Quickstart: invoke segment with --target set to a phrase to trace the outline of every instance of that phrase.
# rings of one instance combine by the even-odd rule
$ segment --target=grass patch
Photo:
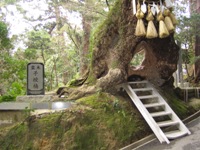
[[[129,101],[126,100],[121,97],[111,95],[107,93],[103,93],[99,92],[99,93],[77,100],[77,106],[70,109],[65,112],[61,113],[55,113],[38,119],[30,118],[28,123],[24,123],[19,125],[12,129],[8,133],[4,138],[0,140],[0,149],[14,149],[18,150],[31,149],[39,149],[43,148],[50,149],[56,149],[79,150],[87,149],[98,150],[109,150],[118,149],[149,134],[150,130],[149,129],[144,121],[135,109],[133,109]]]
[[[162,95],[166,98],[167,101],[168,99],[168,103],[170,106],[178,116],[182,119],[183,119],[192,114],[195,112],[195,109],[189,105],[187,105],[189,104],[185,102],[179,99],[179,98],[176,94],[174,90],[170,89],[165,89],[162,91]]]
[[[10,130],[7,135],[0,139],[0,149],[5,150],[9,149],[22,150],[31,149],[35,150],[44,149],[56,149],[79,150],[87,149],[98,150],[109,150],[118,149],[142,138],[148,135],[152,132],[138,111],[127,98],[102,92],[97,93],[80,99],[76,101],[77,105],[63,112],[55,113],[36,119],[34,117],[29,119],[27,123],[23,123]],[[177,113],[179,117],[183,118],[193,111],[189,105],[179,100],[174,94],[167,91],[164,96],[168,99],[171,108]]]
[[[193,98],[189,100],[189,105],[192,107],[197,111],[199,111],[200,109],[200,99],[194,98]]]

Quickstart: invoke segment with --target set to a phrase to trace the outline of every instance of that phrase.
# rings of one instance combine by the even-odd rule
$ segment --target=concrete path
[[[33,102],[29,101],[31,102],[4,102],[0,103],[0,111],[3,110],[17,110],[34,109],[34,110],[41,109],[49,109],[54,110],[63,109],[67,109],[71,107],[72,107],[72,102],[61,102],[63,101],[59,102]]]
[[[190,131],[191,131],[191,135],[188,135],[178,139],[170,141],[170,144],[166,144],[166,143],[161,144],[157,139],[145,145],[135,149],[136,150],[200,150],[200,115],[198,118],[191,122],[187,125]]]

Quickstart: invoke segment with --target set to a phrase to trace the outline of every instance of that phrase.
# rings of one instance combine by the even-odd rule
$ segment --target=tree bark
[[[200,80],[200,57],[195,63],[195,83],[198,83]],[[195,47],[195,56],[198,57],[200,56],[200,36],[196,36]]]
[[[195,77],[194,82],[197,83],[200,81],[200,59],[198,59],[195,63],[195,75],[194,73]],[[191,8],[191,12],[194,13],[198,13],[199,15],[200,11],[200,2],[199,0],[192,2],[194,1],[190,0]],[[195,56],[198,57],[200,56],[200,37],[198,34],[195,39]],[[197,30],[198,29],[200,24],[199,22],[196,26]]]
[[[91,30],[91,19],[86,16],[83,13],[82,18],[83,29],[84,33],[82,43],[82,47],[80,53],[81,53],[80,56],[80,75],[83,76],[87,70],[88,64],[89,47],[90,32]]]
[[[54,60],[53,59],[54,65],[55,77],[56,81],[56,85],[54,86],[58,87],[58,80],[57,67],[57,59],[59,58],[53,58]]]
[[[126,82],[128,77],[134,75],[138,75],[143,77],[161,86],[165,83],[171,80],[173,72],[175,71],[177,67],[179,48],[174,41],[173,34],[166,38],[162,39],[158,38],[152,39],[147,39],[144,37],[136,37],[134,34],[136,26],[137,18],[131,13],[133,12],[132,7],[131,1],[125,0],[118,0],[108,16],[107,20],[104,23],[93,36],[93,39],[90,44],[90,47],[93,53],[91,63],[90,71],[86,81],[83,86],[75,89],[70,89],[69,93],[69,99],[75,99],[88,94],[101,90],[105,90],[107,91],[119,84]],[[129,65],[133,57],[141,48],[145,50],[145,58],[142,64],[139,68],[135,68]],[[69,89],[65,89],[60,93],[61,95],[69,90]]]
[[[200,80],[200,59],[198,59],[198,60],[195,64],[195,83],[198,83]],[[199,58],[200,54],[200,36],[198,35],[196,36],[195,45],[195,56],[198,56]],[[197,7],[196,12],[200,14],[200,2],[198,1],[196,1],[196,9]],[[198,23],[197,28],[199,27],[200,23]]]

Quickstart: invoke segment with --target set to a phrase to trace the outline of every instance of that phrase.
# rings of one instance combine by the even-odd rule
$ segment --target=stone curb
[[[144,138],[129,145],[120,149],[121,150],[133,150],[138,148],[142,146],[151,142],[152,141],[157,139],[155,135],[153,134],[150,135]],[[189,123],[195,119],[200,116],[200,110],[198,111],[194,114],[190,116],[183,120],[183,123],[187,124]]]
[[[63,109],[67,109],[71,107],[72,106],[72,102],[65,102],[61,101],[51,102],[50,101],[46,102],[37,102],[33,101],[35,102],[6,102],[0,103],[0,111],[4,111],[21,110],[26,110],[31,109],[36,110],[40,109],[38,110],[47,109],[52,110]]]

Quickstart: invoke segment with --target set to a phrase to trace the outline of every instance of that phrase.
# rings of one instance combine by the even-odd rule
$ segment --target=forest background
[[[46,92],[54,90],[61,86],[68,84],[79,78],[85,74],[88,67],[90,65],[91,55],[89,44],[94,32],[101,26],[108,15],[110,10],[114,4],[116,0],[1,0],[0,3],[0,101],[13,101],[19,95],[26,95],[26,82],[27,76],[26,69],[28,62],[40,62],[44,63],[45,69],[45,88]],[[191,82],[199,82],[195,76],[193,65],[199,61],[198,51],[194,48],[199,38],[200,28],[199,30],[200,14],[196,11],[190,11],[196,3],[196,1],[176,0],[174,3],[176,16],[179,22],[176,28],[175,38],[181,47],[181,56],[182,60],[181,65],[184,70],[184,79]],[[143,54],[139,53],[133,59],[131,63],[136,66],[140,64],[143,59]]]

